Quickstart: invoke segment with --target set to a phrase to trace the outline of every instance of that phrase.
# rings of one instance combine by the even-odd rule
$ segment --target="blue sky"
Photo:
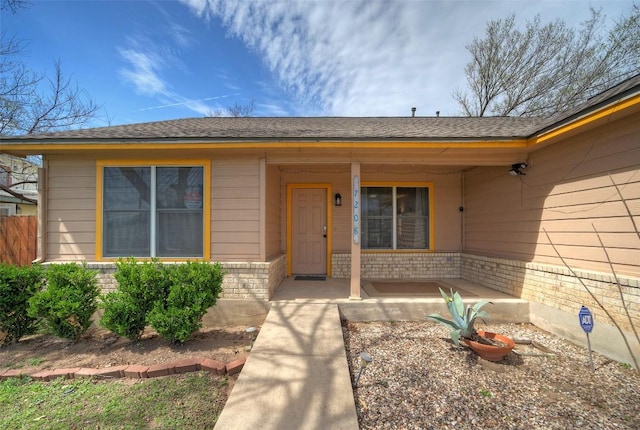
[[[539,13],[544,21],[560,18],[575,25],[589,17],[589,5],[603,9],[609,19],[616,19],[634,3],[620,0],[594,1],[575,0],[509,1],[450,0],[381,1],[373,0],[331,1],[192,0],[46,1],[31,0],[31,4],[14,15],[4,11],[0,19],[0,27],[4,33],[29,41],[24,58],[27,65],[36,71],[51,71],[55,60],[59,59],[63,68],[103,109],[93,126],[205,116],[235,104],[256,104],[253,116],[410,116],[410,107],[417,106],[417,115],[458,115],[459,110],[452,96],[453,90],[465,87],[464,67],[470,58],[464,46],[483,34],[487,21],[515,14],[520,23]]]

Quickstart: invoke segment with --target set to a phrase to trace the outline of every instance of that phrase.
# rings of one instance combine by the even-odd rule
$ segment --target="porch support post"
[[[360,162],[351,162],[351,189],[352,217],[351,248],[351,268],[350,291],[350,299],[361,300],[361,244],[361,221],[360,209],[361,205],[360,190]]]

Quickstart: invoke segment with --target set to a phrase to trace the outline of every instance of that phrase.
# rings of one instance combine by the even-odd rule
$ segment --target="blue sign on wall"
[[[579,312],[579,318],[580,324],[585,333],[590,333],[593,329],[593,317],[589,309],[583,305]]]

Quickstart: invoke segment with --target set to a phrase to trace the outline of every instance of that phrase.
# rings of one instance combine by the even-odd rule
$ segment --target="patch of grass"
[[[619,366],[625,369],[630,369],[628,370],[632,369],[632,368],[631,364],[622,362],[621,363],[620,361]]]
[[[85,379],[71,380],[58,379],[52,382],[34,382],[27,378],[14,378],[0,382],[0,428],[40,429],[44,428],[121,429],[170,428],[213,428],[227,398],[227,379],[204,372],[195,372],[184,375],[140,380],[131,385],[126,384],[132,380],[122,380],[105,382]]]
[[[480,392],[480,393],[483,397],[490,398],[492,397],[492,393],[487,389],[482,389]]]
[[[27,364],[30,366],[38,367],[43,361],[43,359],[39,357],[34,357],[27,359]]]

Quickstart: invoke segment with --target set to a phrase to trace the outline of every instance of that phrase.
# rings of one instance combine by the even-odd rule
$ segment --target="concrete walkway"
[[[249,356],[216,425],[214,430],[261,429],[285,430],[312,429],[334,429],[357,430],[358,424],[337,303],[310,303],[274,302],[271,307]]]

